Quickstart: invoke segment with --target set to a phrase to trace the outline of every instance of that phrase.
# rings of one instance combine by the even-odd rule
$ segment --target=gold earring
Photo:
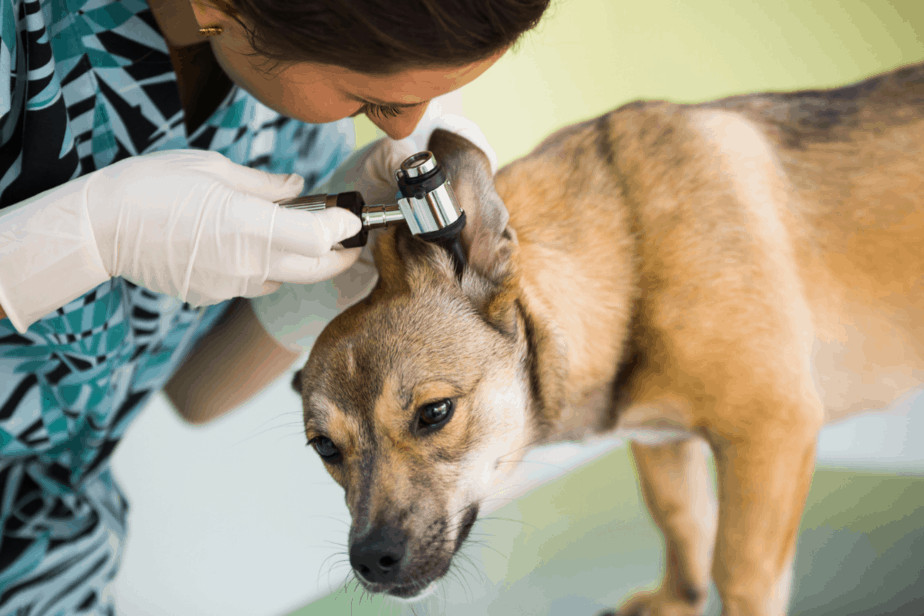
[[[223,33],[223,28],[220,26],[210,26],[206,27],[201,27],[198,31],[199,36],[210,37],[220,35]]]

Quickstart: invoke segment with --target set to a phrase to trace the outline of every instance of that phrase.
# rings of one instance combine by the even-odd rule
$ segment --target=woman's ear
[[[509,215],[495,188],[489,160],[479,148],[461,136],[438,128],[430,137],[428,148],[447,172],[454,193],[466,216],[467,221],[461,237],[469,267],[491,282],[501,282],[510,272],[512,254],[516,244],[516,234],[507,227]]]

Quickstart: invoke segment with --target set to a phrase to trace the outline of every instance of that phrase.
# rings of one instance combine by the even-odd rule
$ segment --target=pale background
[[[397,604],[361,598],[354,589],[328,596],[346,577],[344,546],[349,518],[341,494],[300,434],[298,399],[283,379],[231,416],[202,429],[185,426],[161,396],[152,401],[114,455],[115,470],[131,501],[130,539],[115,590],[124,616],[162,615],[282,616],[304,605],[298,615],[404,613]],[[709,0],[675,1],[557,0],[539,28],[474,84],[442,101],[445,110],[466,115],[478,123],[504,163],[524,154],[555,129],[642,97],[691,102],[744,92],[833,86],[924,59],[924,3],[846,0]],[[658,541],[640,505],[626,450],[617,449],[507,505],[475,529],[485,543],[467,550],[474,564],[467,566],[417,613],[583,615],[619,601],[632,587],[655,580],[659,570]],[[924,408],[911,400],[886,416],[864,417],[825,430],[819,453],[822,464],[855,469],[818,471],[803,526],[798,576],[796,614],[898,614],[919,596],[906,589],[923,585],[924,480],[897,474],[924,475]],[[563,447],[537,452],[511,483],[510,495],[522,492],[610,449],[612,442],[588,448]],[[377,137],[370,124],[358,121],[358,142]],[[886,610],[881,597],[906,597]]]

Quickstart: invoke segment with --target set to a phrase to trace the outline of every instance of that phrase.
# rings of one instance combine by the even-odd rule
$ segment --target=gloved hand
[[[252,309],[266,331],[283,346],[298,353],[307,351],[328,322],[340,312],[368,294],[378,280],[372,253],[373,238],[377,232],[373,231],[366,246],[362,247],[358,260],[349,268],[327,282],[316,284],[285,284],[275,293],[251,299]],[[372,143],[356,151],[342,163],[326,182],[310,192],[317,194],[330,194],[358,190],[367,204],[394,203],[397,187],[394,172],[406,158],[417,151],[409,140],[396,141],[385,138]]]
[[[196,305],[209,305],[238,296],[251,297],[275,291],[281,282],[310,283],[328,279],[348,268],[358,257],[360,250],[331,250],[334,245],[360,231],[360,219],[340,207],[317,213],[283,209],[272,202],[299,194],[304,180],[298,176],[271,174],[237,165],[218,153],[194,150],[174,150],[134,157],[89,174],[16,205],[0,215],[0,303],[18,331],[25,331],[31,323],[115,276]]]
[[[324,327],[333,317],[369,294],[377,282],[377,274],[372,256],[373,232],[358,261],[350,268],[326,283],[313,285],[285,284],[275,293],[252,299],[251,304],[254,312],[266,331],[284,346],[296,352],[308,351]],[[497,170],[497,157],[478,127],[468,119],[452,115],[441,116],[439,101],[433,101],[413,134],[399,141],[383,138],[355,152],[339,167],[325,184],[311,192],[316,193],[336,193],[355,190],[362,194],[367,204],[394,203],[398,188],[394,172],[407,157],[426,148],[430,136],[438,127],[454,132],[466,138],[484,151],[491,163],[492,174]]]

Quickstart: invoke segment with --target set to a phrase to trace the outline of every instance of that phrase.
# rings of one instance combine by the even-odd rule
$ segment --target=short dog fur
[[[380,281],[369,297],[336,318],[321,335],[294,385],[303,398],[306,433],[343,489],[353,520],[349,536],[351,561],[360,581],[370,591],[413,598],[446,572],[492,488],[532,445],[600,433],[661,434],[665,439],[631,444],[645,500],[666,539],[666,575],[658,591],[632,596],[618,614],[700,615],[710,579],[716,583],[726,615],[760,616],[785,614],[798,525],[813,473],[816,439],[821,425],[859,411],[885,407],[924,381],[924,66],[919,64],[834,90],[746,95],[693,106],[641,101],[555,133],[530,154],[491,177],[485,157],[464,139],[436,132],[429,147],[449,170],[455,191],[469,218],[462,239],[469,263],[459,280],[447,253],[400,230],[386,233],[375,244]],[[718,501],[710,497],[705,441],[716,462]]]

